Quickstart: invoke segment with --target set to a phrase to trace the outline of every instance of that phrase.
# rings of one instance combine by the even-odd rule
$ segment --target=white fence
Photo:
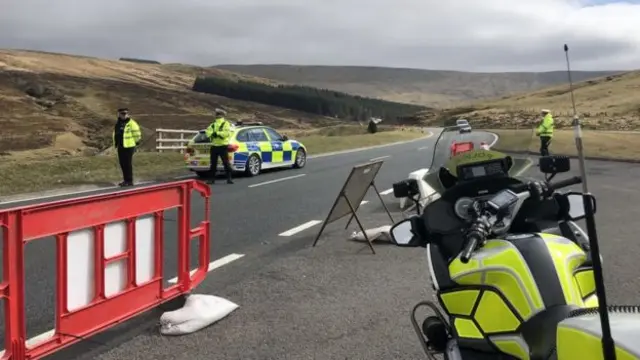
[[[156,150],[159,152],[163,152],[167,150],[172,151],[179,151],[183,154],[187,144],[191,138],[199,132],[194,130],[170,129],[156,129]]]

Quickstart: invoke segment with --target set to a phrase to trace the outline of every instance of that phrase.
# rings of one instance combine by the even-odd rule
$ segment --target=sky
[[[640,68],[640,1],[570,0],[0,0],[0,48],[16,48],[70,53],[110,58],[133,57],[198,65],[275,63],[290,64],[383,66],[474,71],[544,71],[565,69],[563,43],[569,43],[572,68],[583,70],[623,70]]]

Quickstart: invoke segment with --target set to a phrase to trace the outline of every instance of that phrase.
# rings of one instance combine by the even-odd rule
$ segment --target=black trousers
[[[212,178],[215,178],[217,167],[217,163],[218,157],[221,158],[225,171],[226,176],[229,181],[232,177],[232,170],[229,162],[228,153],[228,149],[226,145],[222,146],[212,146],[210,149],[210,171]]]
[[[118,147],[117,151],[119,163],[122,173],[123,181],[129,183],[133,183],[133,166],[132,162],[134,151],[135,153],[135,148],[126,148]]]
[[[543,156],[547,156],[549,155],[549,151],[548,149],[552,138],[548,136],[540,136],[540,155]]]

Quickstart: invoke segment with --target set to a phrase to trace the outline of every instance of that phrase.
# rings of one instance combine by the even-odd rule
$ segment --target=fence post
[[[184,134],[182,131],[180,134],[180,141],[181,139],[180,145],[181,147],[184,146]],[[181,155],[182,154],[184,154],[184,150],[182,147],[180,150]]]
[[[157,131],[157,140],[161,140],[159,141],[157,141],[157,145],[156,145],[158,152],[162,153],[163,151],[162,146],[163,148],[162,137],[162,133],[158,128]]]

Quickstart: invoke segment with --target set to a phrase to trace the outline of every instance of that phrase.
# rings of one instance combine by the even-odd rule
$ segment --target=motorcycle
[[[596,198],[591,194],[573,191],[560,192],[564,188],[582,183],[584,175],[553,182],[555,175],[571,171],[570,159],[560,156],[540,157],[539,166],[545,177],[545,187],[521,175],[534,164],[527,156],[511,156],[496,150],[477,149],[449,157],[449,143],[459,133],[457,127],[443,129],[436,142],[430,169],[423,180],[435,191],[426,202],[418,198],[416,180],[407,180],[394,184],[394,196],[414,199],[418,213],[395,224],[390,231],[393,242],[398,246],[425,248],[432,287],[436,301],[422,301],[413,308],[411,315],[412,325],[428,358],[434,360],[438,354],[449,360],[520,359],[603,359],[603,349],[610,349],[607,358],[640,359],[640,317],[640,306],[607,306],[600,273],[595,276],[602,263],[598,249],[592,250],[593,240],[576,222],[596,213]],[[416,312],[423,307],[429,308],[435,315],[426,317],[420,326]],[[520,131],[518,143],[528,147],[532,131]]]

